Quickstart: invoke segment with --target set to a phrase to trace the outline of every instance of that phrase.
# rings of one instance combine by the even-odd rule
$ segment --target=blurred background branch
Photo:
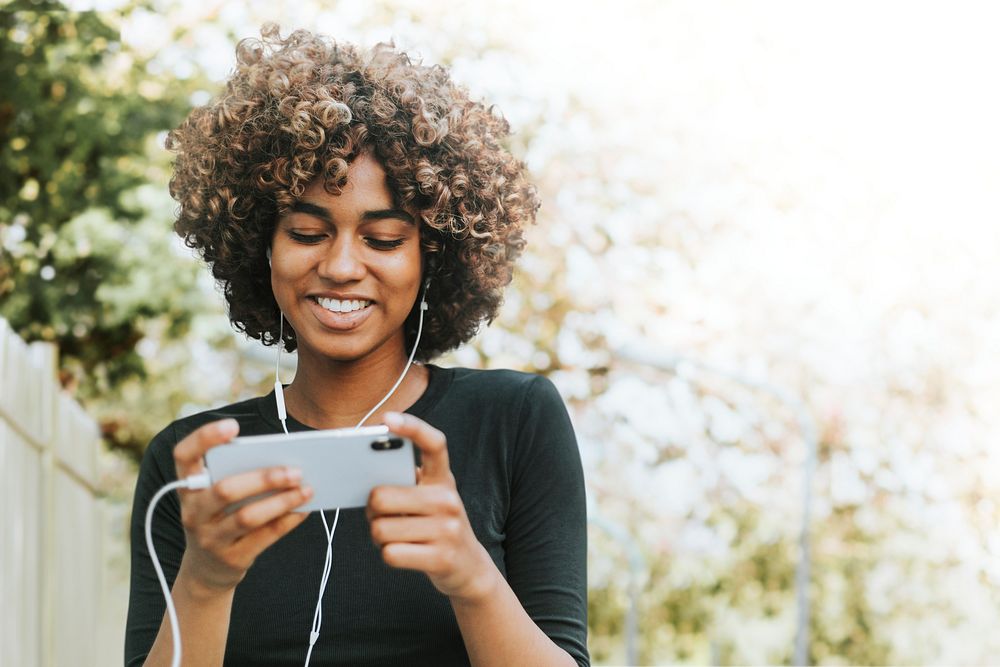
[[[498,105],[516,130],[509,143],[536,176],[544,206],[503,311],[491,328],[442,363],[512,367],[547,374],[568,400],[578,432],[593,506],[602,523],[591,534],[590,646],[597,663],[977,664],[1000,652],[1000,449],[1000,289],[1000,200],[1000,89],[990,85],[1000,50],[994,31],[1000,9],[988,2],[938,6],[897,2],[836,4],[530,1],[455,4],[436,0],[241,3],[151,0],[19,0],[0,4],[0,313],[22,338],[59,345],[60,381],[96,417],[108,449],[127,454],[106,467],[104,486],[127,503],[135,461],[152,435],[178,415],[267,390],[268,363],[232,331],[208,274],[172,236],[165,132],[217,92],[232,63],[234,43],[270,19],[368,45],[387,38],[425,59],[450,66],[457,80]],[[636,338],[693,363],[625,360],[614,352]],[[625,534],[630,561],[623,568],[619,541]],[[761,392],[763,380],[786,393]],[[802,440],[816,442],[814,463]],[[814,497],[790,492],[801,483]],[[788,415],[789,396],[802,404]]]

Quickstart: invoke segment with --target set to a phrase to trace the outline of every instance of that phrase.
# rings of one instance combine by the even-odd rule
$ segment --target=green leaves
[[[14,2],[0,13],[0,194],[0,313],[24,339],[52,341],[59,345],[64,386],[73,387],[98,415],[101,401],[115,401],[119,383],[146,377],[147,362],[136,352],[136,345],[153,330],[162,342],[185,335],[193,313],[206,308],[204,291],[196,288],[197,268],[171,233],[173,203],[167,194],[167,157],[155,138],[181,121],[196,78],[188,82],[150,76],[143,61],[120,42],[116,15],[69,11],[57,2]],[[114,443],[140,452],[155,425],[135,430],[134,438]]]

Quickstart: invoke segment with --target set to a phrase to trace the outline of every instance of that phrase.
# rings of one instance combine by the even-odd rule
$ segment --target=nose
[[[361,257],[363,251],[360,240],[352,238],[345,234],[337,237],[320,263],[318,269],[320,277],[335,283],[348,283],[358,281],[364,277],[366,269]]]

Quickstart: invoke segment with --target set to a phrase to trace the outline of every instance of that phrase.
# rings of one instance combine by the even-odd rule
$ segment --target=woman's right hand
[[[217,481],[209,488],[197,490],[180,490],[181,516],[186,538],[186,548],[177,578],[183,577],[206,593],[231,591],[241,580],[258,555],[301,523],[309,514],[293,511],[312,498],[312,489],[301,486],[301,471],[277,466],[236,475]],[[179,442],[173,453],[178,479],[204,471],[203,457],[209,449],[229,442],[239,431],[239,423],[230,418],[204,425]],[[267,497],[249,503],[230,513],[225,512],[229,505],[264,492],[277,492]]]

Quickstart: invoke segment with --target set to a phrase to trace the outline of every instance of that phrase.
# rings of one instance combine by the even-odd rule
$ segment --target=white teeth
[[[316,299],[319,304],[324,308],[332,312],[351,312],[359,310],[366,307],[373,302],[366,300],[341,300],[321,297]]]

